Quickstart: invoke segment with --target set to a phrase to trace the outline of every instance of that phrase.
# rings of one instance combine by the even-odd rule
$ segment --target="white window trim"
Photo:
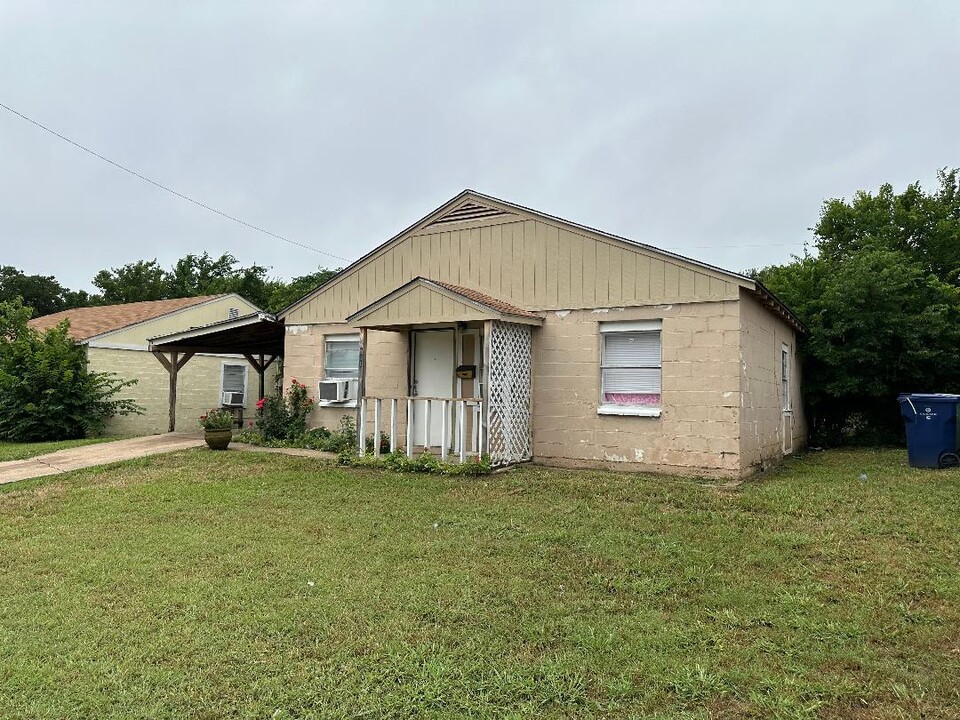
[[[637,321],[618,321],[604,322],[600,323],[599,333],[614,333],[631,332],[654,331],[662,331],[662,320],[641,320]]]
[[[646,407],[603,403],[603,357],[604,347],[603,334],[608,333],[642,332],[659,331],[661,335],[661,356],[662,354],[662,320],[641,320],[637,321],[623,321],[603,322],[599,324],[600,340],[600,400],[597,410],[597,415],[607,415],[661,418],[663,400],[661,386],[661,407]],[[662,356],[660,367],[662,384]]]
[[[241,366],[243,369],[243,390],[244,400],[243,407],[246,408],[249,404],[248,384],[249,376],[249,364],[245,361],[241,363],[240,362],[222,361],[220,369],[220,393],[218,397],[218,406],[222,405],[224,389],[225,366]]]
[[[780,372],[781,376],[780,380],[781,394],[785,396],[781,398],[781,409],[783,413],[792,413],[792,365],[791,346],[783,342],[781,346],[780,367]],[[783,376],[784,359],[786,359],[786,380],[784,381]],[[784,394],[784,382],[786,385],[786,391]]]
[[[323,362],[324,364],[322,381],[347,380],[356,383],[359,388],[359,376],[350,378],[340,377],[331,377],[327,375],[326,360],[327,342],[360,342],[362,336],[358,333],[340,333],[324,335],[323,340]],[[317,398],[317,406],[324,408],[335,408],[356,409],[359,405],[358,398],[344,402],[321,401]]]
[[[627,416],[650,417],[661,417],[661,408],[640,407],[636,406],[620,405],[600,404],[597,410],[597,415],[616,415]]]

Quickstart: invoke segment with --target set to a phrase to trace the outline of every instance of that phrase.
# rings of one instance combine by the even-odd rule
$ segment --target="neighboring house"
[[[166,432],[168,428],[168,372],[148,349],[148,338],[205,325],[221,320],[259,312],[256,307],[236,294],[219,295],[132,303],[108,306],[77,308],[33,319],[29,325],[39,330],[47,330],[65,319],[70,319],[70,336],[86,347],[90,371],[116,373],[121,379],[135,379],[138,383],[123,390],[123,396],[133,399],[144,408],[144,414],[113,418],[108,424],[107,433],[138,435]],[[253,417],[257,396],[257,376],[242,355],[220,356],[197,354],[179,372],[180,392],[177,397],[177,431],[196,432],[198,416],[213,407],[221,407],[225,393],[231,393],[227,403],[243,409],[247,417]]]
[[[377,431],[390,435],[394,446],[447,454],[488,452],[498,465],[527,460],[566,466],[592,466],[741,478],[781,458],[806,442],[796,347],[801,326],[791,311],[754,279],[467,190],[353,264],[278,315],[285,327],[284,372],[316,390],[319,402],[310,422],[334,428],[345,413],[356,413],[366,434]]]

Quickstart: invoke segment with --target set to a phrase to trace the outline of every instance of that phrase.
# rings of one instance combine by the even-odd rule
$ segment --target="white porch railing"
[[[470,455],[480,455],[487,451],[483,418],[483,402],[480,398],[417,397],[391,398],[363,397],[360,402],[358,428],[358,452],[366,455],[366,439],[369,431],[373,436],[373,454],[378,457],[381,453],[380,432],[389,434],[389,451],[397,451],[402,428],[406,455],[412,458],[416,450],[430,452],[439,451],[441,459],[447,460],[451,452],[462,462]],[[436,413],[440,413],[439,437],[432,421]],[[372,410],[372,428],[369,424],[368,416]],[[389,425],[385,425],[385,414],[388,414]],[[420,436],[415,438],[418,423]],[[422,418],[422,422],[416,423],[415,418]]]

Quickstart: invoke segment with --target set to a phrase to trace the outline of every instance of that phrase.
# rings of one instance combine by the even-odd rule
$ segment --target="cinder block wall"
[[[740,306],[742,357],[741,391],[743,398],[740,449],[744,475],[752,474],[783,458],[781,378],[781,350],[784,343],[790,347],[791,389],[793,416],[793,452],[805,446],[807,430],[802,404],[800,362],[797,352],[795,331],[785,322],[768,311],[751,295],[742,291]]]
[[[168,388],[168,373],[154,356],[147,351],[98,348],[88,348],[88,366],[91,371],[116,373],[121,379],[137,379],[137,384],[122,391],[121,396],[133,399],[146,409],[144,414],[112,418],[105,429],[108,434],[133,435],[147,435],[167,432],[169,413]],[[200,415],[213,407],[221,407],[221,367],[224,362],[248,365],[243,358],[230,358],[202,355],[197,355],[190,359],[178,374],[177,413],[176,431],[181,432],[200,432],[197,422]],[[256,372],[248,366],[247,373],[247,388],[244,416],[250,419],[254,417],[258,380]],[[267,372],[267,387],[271,384],[274,369],[272,365]]]
[[[406,396],[408,389],[408,339],[405,333],[367,331],[367,354],[366,395],[385,398]],[[324,378],[325,336],[358,333],[360,331],[342,324],[330,325],[289,325],[286,330],[284,368],[285,382],[294,377],[307,385],[310,396],[316,399],[318,382]],[[323,426],[333,430],[337,428],[343,415],[357,416],[354,406],[315,407],[308,420],[309,427]],[[406,430],[404,408],[399,407],[398,436],[404,438]],[[384,432],[389,432],[389,405],[385,403],[381,425]],[[373,432],[373,407],[367,412],[367,435]]]
[[[534,381],[533,436],[535,461],[564,466],[602,466],[621,469],[734,478],[740,474],[739,411],[740,399],[740,318],[736,300],[642,307],[548,312],[543,327],[534,330]],[[600,398],[600,345],[599,322],[662,319],[662,410],[660,418],[597,415]]]

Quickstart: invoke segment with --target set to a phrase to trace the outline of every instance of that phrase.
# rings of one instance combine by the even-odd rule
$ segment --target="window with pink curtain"
[[[604,405],[645,408],[659,408],[661,401],[661,330],[603,331],[602,336],[601,381],[601,400]]]

